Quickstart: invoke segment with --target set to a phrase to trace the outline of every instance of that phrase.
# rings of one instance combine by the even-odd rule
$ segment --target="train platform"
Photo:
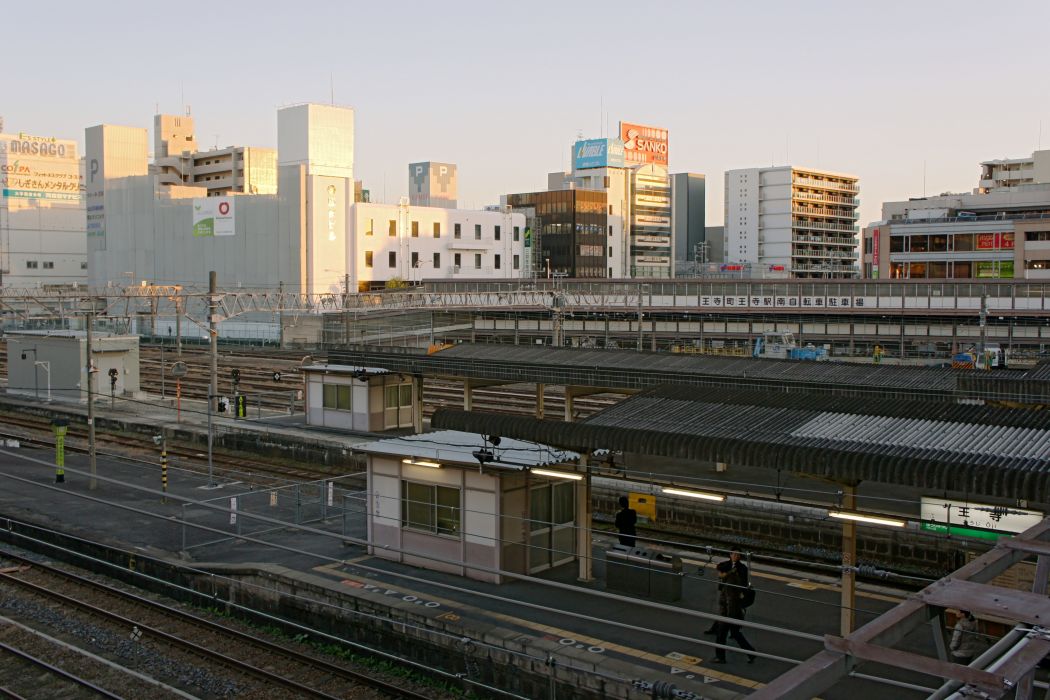
[[[56,483],[53,449],[0,447],[0,516],[29,522],[134,554],[172,560],[199,569],[259,568],[287,578],[303,577],[339,596],[407,609],[427,625],[456,630],[464,644],[497,644],[566,668],[585,669],[598,676],[632,683],[639,697],[650,697],[646,688],[675,686],[679,698],[734,698],[750,692],[822,648],[821,635],[838,633],[838,595],[835,580],[753,565],[752,582],[760,592],[748,619],[758,624],[795,631],[796,637],[765,629],[744,630],[761,655],[753,664],[733,646],[726,665],[714,664],[706,614],[715,610],[717,556],[686,551],[668,552],[683,557],[681,599],[662,603],[607,589],[604,552],[614,543],[610,535],[594,533],[594,581],[578,581],[576,565],[557,566],[531,579],[493,585],[371,557],[364,546],[364,518],[349,491],[325,510],[316,503],[289,505],[289,492],[259,491],[230,478],[211,480],[198,472],[171,468],[167,494],[162,493],[158,467],[139,461],[99,458],[93,485],[85,455],[67,453],[64,482]],[[924,697],[913,690],[854,679],[847,690],[832,688],[826,698]],[[865,587],[858,601],[858,625],[893,606],[900,599],[891,591]],[[894,672],[894,680],[929,685],[930,679]],[[929,634],[904,642],[929,653]],[[279,429],[297,433],[304,429],[288,425]],[[296,489],[294,499],[308,500]]]

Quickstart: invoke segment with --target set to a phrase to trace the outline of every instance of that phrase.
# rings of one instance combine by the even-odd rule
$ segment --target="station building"
[[[944,194],[883,204],[882,219],[864,228],[863,277],[874,279],[1050,279],[1050,151],[1039,151],[1030,158],[983,162],[979,185],[972,193]]]
[[[369,555],[498,584],[505,579],[495,569],[530,575],[577,559],[580,551],[589,556],[589,493],[582,486],[581,455],[534,442],[486,436],[474,433],[446,430],[377,441],[354,447],[367,455],[368,529]]]
[[[404,428],[422,430],[422,409],[421,382],[413,382],[412,377],[377,368],[322,364],[304,366],[306,421],[307,425],[367,432],[382,432]]]
[[[21,132],[0,134],[0,286],[13,287],[84,284],[88,278],[85,225],[84,172],[76,141]]]

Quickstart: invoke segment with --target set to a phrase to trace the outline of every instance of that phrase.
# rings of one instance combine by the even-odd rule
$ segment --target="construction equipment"
[[[808,344],[804,347],[799,347],[791,332],[773,331],[767,331],[758,336],[755,340],[752,356],[756,358],[814,361],[826,361],[830,358],[827,349],[823,347],[817,347],[812,344]]]

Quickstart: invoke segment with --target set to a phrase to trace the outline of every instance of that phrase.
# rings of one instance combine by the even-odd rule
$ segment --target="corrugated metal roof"
[[[774,468],[849,482],[870,481],[1045,502],[1050,495],[1050,415],[1044,411],[905,401],[853,402],[843,397],[742,392],[720,397],[717,392],[663,386],[611,407],[581,423],[542,421],[522,417],[440,410],[431,418],[434,427],[480,430],[493,434],[531,439],[580,451],[607,449],[684,459]]]
[[[551,447],[543,444],[501,436],[499,445],[494,447],[486,441],[483,434],[451,430],[444,430],[428,433],[390,438],[354,446],[353,450],[367,453],[473,466],[480,464],[472,452],[487,447],[493,451],[494,461],[486,462],[486,466],[514,470],[577,462],[581,456],[575,452]]]
[[[392,374],[390,370],[380,367],[367,367],[352,365],[320,363],[302,367],[303,373],[318,372],[322,372],[336,374],[353,374],[361,372],[367,375],[374,376]]]
[[[954,401],[961,397],[1008,400],[1023,403],[1050,403],[1050,373],[1040,369],[1022,373],[1005,370],[981,371],[849,363],[775,360],[613,350],[569,349],[514,345],[479,345],[463,344],[429,355],[402,349],[366,347],[330,351],[330,361],[381,366],[396,372],[517,382],[531,382],[635,390],[670,384],[738,390],[755,389],[782,392],[804,391],[812,393],[871,398],[921,399],[927,401]]]

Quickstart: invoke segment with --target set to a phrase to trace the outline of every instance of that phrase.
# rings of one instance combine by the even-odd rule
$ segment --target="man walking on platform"
[[[742,581],[740,574],[731,562],[727,561],[719,564],[717,569],[720,580],[719,591],[719,614],[724,617],[743,620],[744,616],[744,610],[742,600],[746,586]],[[726,622],[720,622],[715,624],[717,629],[716,644],[725,645],[729,636],[733,638],[741,648],[747,651],[755,651],[753,647],[744,636],[739,625]],[[726,649],[717,647],[714,663],[726,664]],[[749,653],[748,664],[753,663],[756,657]]]
[[[737,550],[732,550],[729,555],[729,559],[723,562],[722,565],[729,565],[731,568],[741,580],[741,585],[745,587],[749,585],[749,570],[746,564],[741,561],[742,557],[741,552]],[[717,623],[713,623],[710,627],[703,634],[713,635],[717,634]],[[724,586],[720,583],[718,587],[718,600],[720,601],[721,592]]]
[[[636,542],[636,530],[637,514],[635,510],[629,507],[629,499],[625,496],[620,496],[619,501],[621,509],[617,514],[615,520],[615,524],[619,532],[619,543],[625,546],[634,547]]]

